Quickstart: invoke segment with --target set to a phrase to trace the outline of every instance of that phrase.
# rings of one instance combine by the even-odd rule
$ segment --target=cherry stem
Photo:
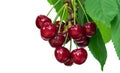
[[[74,43],[76,46],[77,49],[78,47],[78,46],[75,40]]]
[[[75,2],[76,4],[75,0],[72,0],[72,4],[74,13],[74,24],[76,24],[76,7]]]
[[[68,38],[68,32],[67,34],[63,45],[65,46]]]
[[[66,3],[63,11],[62,16],[60,20],[60,25],[58,31],[59,34],[61,28],[63,17],[64,17],[67,6],[67,5]]]
[[[87,20],[88,23],[89,21],[89,20],[86,12],[81,2],[79,1],[81,0],[78,0],[78,2],[82,9],[84,13]]]
[[[58,0],[49,11],[47,14],[47,16],[50,14],[53,9],[61,0]]]
[[[53,23],[55,23],[57,19],[59,16],[59,15],[63,9],[64,9],[65,5],[63,5],[58,12],[54,20],[53,19]]]
[[[72,39],[70,39],[70,52],[72,49]]]

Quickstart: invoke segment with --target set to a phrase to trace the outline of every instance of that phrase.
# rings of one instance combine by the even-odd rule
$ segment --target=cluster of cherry
[[[74,24],[74,20],[72,19],[65,22],[66,23],[59,21],[54,22],[56,23],[52,23],[51,19],[44,15],[39,15],[36,19],[36,25],[40,30],[42,39],[46,41],[49,41],[50,45],[55,48],[56,48],[55,51],[55,57],[57,60],[58,61],[65,64],[66,66],[70,66],[74,63],[79,64],[81,64],[85,62],[87,58],[87,51],[83,48],[87,46],[88,46],[89,42],[89,38],[95,35],[96,30],[96,26],[95,23],[91,22],[89,22],[85,23],[82,27],[80,24]],[[65,44],[71,40],[75,41],[74,42],[79,48],[72,50],[72,51],[63,46]]]

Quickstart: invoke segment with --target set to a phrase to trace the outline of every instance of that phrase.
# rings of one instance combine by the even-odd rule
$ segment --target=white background
[[[84,64],[80,65],[75,65],[75,64],[71,67],[67,67],[60,63],[56,61],[55,57],[54,56],[54,48],[52,48],[50,47],[48,42],[43,41],[40,36],[40,31],[36,28],[35,23],[36,16],[40,14],[47,14],[51,6],[48,4],[47,0],[0,0],[0,73],[118,73],[120,72],[120,62],[117,57],[112,43],[111,42],[106,45],[107,46],[108,56],[103,72],[100,70],[100,66],[98,62],[98,61],[95,60],[88,49],[89,48],[86,48],[88,52],[88,58],[86,62]],[[56,15],[54,11],[53,9],[53,11],[49,17],[53,19],[54,19],[55,15]]]

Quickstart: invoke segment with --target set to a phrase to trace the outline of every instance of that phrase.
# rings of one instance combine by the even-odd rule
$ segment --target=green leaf
[[[93,19],[97,20],[97,21],[102,23],[110,27],[110,23],[114,18],[117,14],[118,12],[118,7],[116,1],[117,0],[86,0],[86,6],[85,4],[86,10],[89,16]]]
[[[106,62],[107,54],[107,53],[104,41],[103,40],[101,34],[99,30],[97,30],[96,35],[91,38],[90,40],[89,47],[88,45],[90,52],[91,50],[92,55],[98,60],[101,66],[101,70],[103,70],[105,62]]]
[[[94,19],[93,19],[100,31],[103,39],[105,43],[109,42],[111,39],[111,28],[106,26],[106,25]]]
[[[52,0],[46,0],[51,4],[53,4]]]
[[[61,7],[63,6],[64,2],[64,0],[61,0],[55,7],[56,11],[58,12]],[[53,5],[59,0],[52,0]]]
[[[78,4],[77,16],[77,18],[76,18],[78,23],[82,25],[83,25],[85,20],[83,19],[85,18],[84,13],[80,5]],[[85,2],[85,0],[81,0],[82,5],[84,6]],[[76,2],[78,3],[78,1]]]
[[[120,9],[119,12],[115,19],[112,21],[112,28],[111,26],[112,30],[112,41],[114,45],[115,49],[116,52],[119,59],[120,59]],[[120,0],[119,1],[118,5],[119,3],[119,8],[120,6]]]

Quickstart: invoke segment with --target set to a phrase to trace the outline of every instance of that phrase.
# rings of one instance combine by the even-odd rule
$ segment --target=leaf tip
[[[104,67],[104,66],[101,66],[101,70],[103,73]]]

